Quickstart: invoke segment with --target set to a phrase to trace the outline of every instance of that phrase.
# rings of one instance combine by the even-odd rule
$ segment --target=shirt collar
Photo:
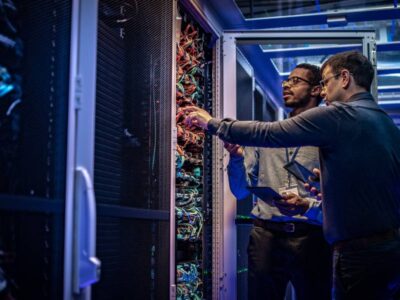
[[[374,101],[374,99],[371,93],[369,92],[362,92],[354,94],[345,102],[350,102],[362,100],[369,100]]]

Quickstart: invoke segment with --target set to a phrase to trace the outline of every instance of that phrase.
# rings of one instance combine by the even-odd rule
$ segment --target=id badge
[[[284,193],[288,194],[291,193],[296,194],[294,195],[299,195],[298,187],[297,186],[293,186],[291,187],[282,187],[278,189],[279,194],[282,195]]]

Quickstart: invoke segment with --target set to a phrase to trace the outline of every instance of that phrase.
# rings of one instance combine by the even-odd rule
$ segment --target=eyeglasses
[[[302,81],[307,83],[311,85],[313,84],[311,82],[307,80],[297,76],[294,76],[287,79],[288,80],[283,80],[282,83],[282,87],[283,87],[287,84],[291,86],[297,85],[298,83]]]
[[[322,88],[325,88],[329,80],[333,78],[337,77],[342,73],[340,72],[336,74],[329,77],[325,79],[320,81],[319,83]]]

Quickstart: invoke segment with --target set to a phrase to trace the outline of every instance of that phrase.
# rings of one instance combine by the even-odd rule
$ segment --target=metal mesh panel
[[[19,213],[7,211],[0,211],[0,249],[3,253],[1,255],[1,266],[9,280],[9,284],[13,295],[18,299],[61,299],[62,291],[62,276],[63,226],[63,219],[61,215],[50,216],[47,214]]]
[[[171,139],[171,89],[173,37],[172,27],[173,21],[173,1],[152,0],[148,1],[114,1],[104,0],[99,2],[96,114],[94,184],[97,203],[118,206],[120,214],[128,208],[169,211],[170,207]],[[167,299],[169,294],[169,221],[131,219],[123,219],[111,213],[112,217],[98,217],[97,254],[102,262],[102,274],[100,282],[94,286],[93,295],[95,299]]]
[[[0,265],[15,283],[13,294],[17,299],[60,299],[62,294],[63,252],[63,215],[47,213],[28,213],[29,208],[24,206],[32,201],[36,203],[46,198],[62,207],[65,190],[65,177],[69,64],[71,1],[41,0],[36,1],[22,0],[13,1],[1,1],[2,8],[15,4],[15,14],[5,16],[2,9],[2,26],[7,18],[15,18],[16,33],[4,32],[1,26],[0,32],[13,39],[20,39],[21,45],[21,62],[9,61],[7,67],[21,75],[21,102],[13,109],[19,111],[17,148],[15,152],[16,160],[11,161],[13,172],[9,178],[9,183],[1,186],[1,203],[17,210],[0,212],[0,252],[7,252],[7,261],[0,257]]]
[[[49,198],[64,198],[64,193],[66,150],[67,116],[68,94],[70,23],[70,1],[57,1],[47,0],[33,1],[21,0],[16,2],[20,15],[20,36],[23,42],[22,72],[21,127],[21,140],[19,156],[19,173],[15,183],[16,193]]]
[[[170,125],[171,100],[172,50],[172,1],[100,1],[99,10],[97,89],[95,160],[95,185],[97,202],[151,209],[169,209],[169,188],[171,130]]]
[[[93,299],[168,299],[169,291],[168,255],[169,251],[169,222],[155,221],[131,220],[99,217],[98,238],[97,242],[98,248],[97,255],[102,262],[102,277],[100,282],[94,286]]]

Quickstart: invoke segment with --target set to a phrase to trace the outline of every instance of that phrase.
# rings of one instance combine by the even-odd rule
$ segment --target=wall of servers
[[[15,178],[12,167],[15,162],[16,154],[18,153],[17,146],[18,137],[20,133],[20,114],[19,110],[22,92],[21,85],[21,64],[23,53],[23,48],[22,41],[19,36],[19,30],[16,7],[12,1],[1,2],[0,5],[1,18],[0,19],[0,146],[0,168],[2,171],[0,175],[0,185],[2,190],[9,191],[13,189],[11,181]]]
[[[189,106],[197,106],[212,112],[212,54],[208,46],[209,38],[197,23],[181,9],[180,35],[177,46],[176,97],[176,115],[177,137],[176,162],[176,236],[177,242],[176,265],[177,299],[196,299],[211,298],[212,287],[211,280],[212,253],[211,226],[211,138],[205,135],[203,131],[197,128],[189,128],[184,125],[185,113],[182,108]]]
[[[96,95],[85,97],[81,104],[96,103],[96,111],[89,114],[97,119],[91,130],[96,136],[86,136],[84,148],[94,139],[96,151],[89,156],[94,168],[93,184],[96,191],[97,213],[97,254],[102,262],[101,279],[93,288],[92,299],[147,298],[162,299],[169,289],[169,240],[170,176],[171,162],[170,158],[171,136],[171,115],[172,63],[172,42],[173,11],[172,1],[149,0],[138,4],[134,1],[99,1],[98,16],[87,14],[88,8],[75,9],[79,3],[93,5],[98,1],[7,0],[0,2],[0,249],[0,297],[8,293],[18,299],[62,299],[65,278],[74,276],[72,271],[64,275],[64,246],[72,248],[72,243],[64,245],[65,227],[72,229],[64,221],[67,200],[66,191],[74,193],[66,184],[67,169],[73,171],[77,165],[67,164],[67,156],[76,149],[68,138],[72,122],[68,122],[69,108],[77,104],[69,99],[75,96],[76,89],[69,89],[78,78],[70,67],[76,66],[75,56],[70,53],[71,47],[81,54],[76,44],[70,42],[79,38],[81,31],[76,35],[72,29],[79,16],[85,16],[89,24],[98,23],[91,33],[98,33],[98,39],[84,45],[98,60],[90,63],[90,70],[79,69],[83,94],[91,89],[89,79],[98,74]],[[85,110],[81,106],[76,115],[83,115]],[[158,22],[149,22],[152,16]],[[103,209],[107,205],[115,210]],[[87,123],[79,128],[89,128]]]
[[[52,209],[59,205],[65,194],[65,161],[66,145],[68,94],[71,5],[69,1],[52,2],[45,0],[40,1],[18,0],[0,1],[0,204],[0,296],[22,299],[29,299],[35,297],[42,299],[57,299],[62,289],[62,259],[63,235],[58,233],[63,230],[63,216]]]
[[[15,166],[18,150],[18,144],[20,133],[20,107],[22,93],[21,80],[21,66],[23,55],[23,44],[20,35],[17,9],[13,1],[0,1],[0,106],[0,193],[11,193],[15,192],[15,181],[16,179]],[[5,228],[2,222],[7,222],[6,217],[0,216],[0,299],[2,294],[7,295],[11,295],[12,290],[16,289],[14,275],[12,271],[15,260],[15,252],[6,241],[8,236],[12,236],[11,232],[2,232]]]
[[[183,108],[192,104],[213,112],[213,50],[210,44],[211,37],[183,8],[179,7],[180,22],[176,48],[176,69],[172,70],[171,52],[175,2],[154,0],[138,3],[134,1],[100,0],[99,5],[97,50],[95,112],[93,167],[93,185],[96,192],[97,216],[97,255],[102,262],[101,280],[93,286],[92,299],[135,297],[164,299],[169,291],[169,256],[164,254],[169,250],[169,223],[171,168],[176,168],[175,188],[176,244],[176,266],[177,299],[212,299],[212,139],[200,130],[185,127]],[[69,89],[71,80],[77,79],[68,72],[72,63],[70,59],[73,1],[53,1],[7,0],[0,2],[0,252],[0,293],[8,293],[22,299],[61,299],[64,287],[64,237],[67,170]],[[177,143],[175,164],[170,159],[172,128],[171,111],[176,104]],[[173,72],[176,72],[176,101],[170,98]],[[87,78],[82,74],[82,82],[87,83]],[[7,282],[7,290],[1,289]],[[159,23],[150,20],[156,17]]]

